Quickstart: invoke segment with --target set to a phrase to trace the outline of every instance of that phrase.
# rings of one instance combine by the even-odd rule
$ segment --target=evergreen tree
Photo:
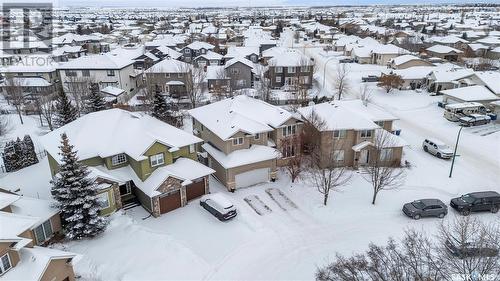
[[[2,155],[6,172],[10,172],[15,171],[19,169],[19,160],[20,156],[15,150],[15,141],[10,141],[5,144],[3,155]]]
[[[65,125],[77,119],[77,112],[76,108],[72,105],[66,94],[62,91],[61,90],[58,94],[56,101],[55,108],[55,118],[54,123],[56,127],[60,127]]]
[[[107,222],[105,218],[99,215],[99,211],[101,205],[97,198],[98,190],[97,186],[89,177],[89,172],[87,168],[78,162],[78,158],[76,152],[70,144],[67,135],[62,133],[61,137],[60,154],[62,158],[62,163],[59,171],[51,182],[52,186],[52,195],[56,201],[55,206],[60,210],[63,228],[66,237],[73,240],[77,240],[95,236],[104,231],[106,227]]]
[[[154,117],[158,119],[166,122],[168,117],[168,107],[165,99],[157,90],[154,95],[153,106],[151,114]]]
[[[91,87],[89,97],[88,95],[86,106],[86,111],[90,113],[99,111],[107,109],[106,108],[106,103],[104,99],[99,92],[99,87],[97,83],[92,83],[90,87]]]
[[[23,139],[23,157],[25,157],[28,165],[27,166],[33,165],[39,162],[36,154],[34,145],[30,135],[25,135]]]

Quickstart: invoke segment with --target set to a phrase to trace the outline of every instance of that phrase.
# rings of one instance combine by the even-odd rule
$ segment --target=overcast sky
[[[76,6],[80,7],[84,6],[103,7],[140,7],[144,8],[149,7],[170,7],[174,8],[179,7],[203,7],[226,6],[267,6],[290,5],[310,6],[321,5],[340,5],[373,4],[398,4],[451,3],[462,3],[468,0],[423,0],[421,1],[409,0],[324,0],[238,0],[0,0],[0,3],[11,2],[17,3],[24,2],[51,2],[60,7]],[[498,3],[500,0],[486,0],[482,2]],[[475,0],[469,0],[468,2],[473,2]]]

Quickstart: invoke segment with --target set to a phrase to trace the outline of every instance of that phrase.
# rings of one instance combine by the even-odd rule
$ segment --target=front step
[[[127,210],[135,207],[140,206],[140,203],[136,201],[133,201],[125,203],[122,207],[123,210]]]

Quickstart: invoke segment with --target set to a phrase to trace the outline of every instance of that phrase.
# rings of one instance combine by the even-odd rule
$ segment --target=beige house
[[[215,170],[215,177],[231,191],[240,188],[277,179],[276,167],[288,158],[293,157],[298,153],[300,148],[292,144],[284,145],[283,140],[298,135],[302,129],[302,122],[300,117],[280,108],[259,100],[241,95],[188,111],[193,118],[193,125],[194,133],[205,141],[202,147],[206,154],[208,166]]]
[[[47,244],[55,235],[61,231],[61,225],[58,211],[51,208],[49,201],[26,197],[11,193],[0,192],[0,279],[11,280],[69,281],[75,280],[72,261],[76,254],[38,246]]]
[[[319,104],[301,108],[298,111],[305,120],[309,120],[313,114],[325,122],[325,126],[319,130],[321,137],[317,140],[321,151],[321,161],[324,166],[332,164],[332,161],[341,166],[356,167],[367,165],[377,157],[389,165],[400,164],[402,156],[403,148],[406,144],[400,137],[392,134],[393,126],[393,122],[397,118],[372,104],[365,104],[360,100],[351,100],[349,101],[338,101]],[[383,139],[385,143],[376,143]],[[383,148],[378,151],[381,146]]]
[[[415,56],[411,55],[403,55],[393,58],[388,62],[388,66],[393,69],[405,69],[418,66],[433,66],[433,64],[432,63]]]

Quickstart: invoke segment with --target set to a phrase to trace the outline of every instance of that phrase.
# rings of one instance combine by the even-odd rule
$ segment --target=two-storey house
[[[244,95],[240,95],[190,110],[189,114],[193,117],[193,125],[194,133],[205,141],[202,147],[206,153],[208,166],[215,170],[215,175],[219,181],[227,187],[230,192],[240,188],[276,179],[277,175],[276,171],[279,160],[283,158],[294,157],[299,150],[283,147],[283,139],[300,134],[302,127],[302,123],[300,118],[285,110],[260,100],[248,97]]]
[[[209,192],[208,177],[213,170],[197,162],[196,144],[203,140],[145,114],[128,112],[120,109],[111,109],[85,115],[74,121],[42,137],[41,141],[47,152],[49,164],[52,175],[57,174],[61,160],[59,153],[60,136],[63,132],[67,134],[70,143],[78,153],[80,162],[90,167],[92,174],[102,191],[102,200],[107,204],[106,213],[110,213],[122,205],[126,208],[138,202],[155,217],[185,205],[191,200]]]
[[[284,86],[292,88],[299,86],[300,88],[307,89],[312,88],[314,62],[309,58],[294,50],[288,50],[280,53],[268,60],[268,67],[267,76],[270,80],[271,87],[276,89],[284,87]]]
[[[189,62],[193,61],[194,58],[205,54],[209,51],[213,51],[215,48],[215,46],[209,43],[200,41],[195,41],[181,49],[180,52],[182,53],[182,57],[185,62]]]
[[[150,91],[154,92],[159,91],[159,92],[168,93],[173,97],[178,97],[186,95],[187,91],[186,87],[189,83],[192,73],[192,65],[181,61],[169,58],[165,58],[165,59],[155,64],[144,72],[147,83],[146,84]]]
[[[337,165],[352,167],[357,167],[369,164],[375,157],[379,157],[389,165],[401,162],[403,148],[406,144],[401,138],[391,133],[393,129],[393,121],[398,118],[372,104],[365,104],[360,100],[350,100],[348,101],[338,101],[323,103],[301,108],[297,109],[305,120],[311,121],[312,118],[318,118],[325,124],[319,130],[320,136],[316,144],[320,150],[320,160],[323,166],[331,165],[332,160]],[[375,140],[382,139],[376,136],[383,136],[385,140],[383,151],[376,151],[374,147],[380,147]]]
[[[58,211],[50,207],[51,202],[49,201],[26,197],[0,191],[0,279],[11,280],[74,281],[73,260],[76,254],[43,247],[53,236],[61,231],[61,224]]]

